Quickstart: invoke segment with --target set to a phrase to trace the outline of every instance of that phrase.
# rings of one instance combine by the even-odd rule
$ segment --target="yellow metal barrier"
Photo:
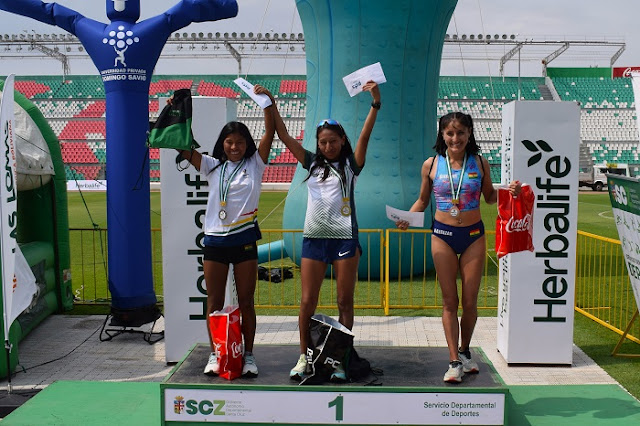
[[[260,265],[269,269],[287,269],[292,272],[293,278],[276,282],[271,279],[263,280],[258,280],[255,296],[255,307],[260,308],[283,308],[298,311],[301,294],[301,281],[299,267],[292,261],[299,255],[294,252],[288,257],[279,256]],[[372,278],[372,267],[374,255],[377,259],[377,263],[381,265],[384,259],[383,244],[383,230],[377,229],[359,229],[361,246],[368,248],[366,257],[361,258],[360,263],[365,262],[367,272],[364,277],[359,275],[355,291],[355,309],[383,309],[384,285],[383,277],[377,278]],[[332,267],[330,266],[330,275],[323,283],[318,304],[318,310],[336,309],[337,289]],[[294,238],[302,239],[302,230],[262,230],[263,239],[258,244],[272,244],[282,240],[289,241]],[[371,248],[376,246],[381,248],[375,252]],[[295,249],[295,245],[290,244]]]
[[[426,263],[430,260],[430,246],[431,230],[411,229],[404,231],[396,229],[387,229],[385,235],[385,258],[386,262],[385,287],[386,298],[385,309],[385,314],[389,315],[391,309],[423,310],[430,309],[441,309],[440,291],[435,270]],[[495,231],[486,231],[487,253],[480,292],[478,299],[478,309],[497,309],[498,282],[497,267],[498,263],[495,254]],[[391,259],[402,259],[408,255],[410,259],[409,271],[403,271],[400,262],[398,262],[398,269],[390,272]],[[406,245],[402,243],[406,238],[410,239],[410,250],[408,254],[401,252]],[[394,240],[398,243],[393,245],[398,249],[393,254],[391,247]],[[424,272],[413,274],[416,269]],[[426,255],[417,256],[415,252],[422,254],[426,253]],[[397,278],[391,279],[392,275]]]
[[[575,307],[576,311],[621,335],[630,323],[636,310],[637,306],[626,267],[620,241],[584,232],[578,230],[578,249],[577,254]],[[640,344],[640,323],[628,331],[627,338]]]
[[[366,263],[366,277],[358,276],[355,299],[355,309],[380,309],[388,316],[392,310],[414,310],[441,309],[440,292],[434,270],[414,274],[414,269],[423,271],[429,256],[415,257],[414,252],[427,253],[431,230],[360,230],[361,244],[369,248],[379,246],[379,253],[367,250],[368,256],[360,261]],[[629,324],[637,307],[619,241],[579,231],[577,253],[575,310],[621,335]],[[110,298],[106,282],[107,254],[106,229],[71,229],[71,266],[76,304],[109,304]],[[299,269],[291,259],[280,257],[261,265],[270,268],[290,268],[294,278],[275,282],[271,279],[258,281],[256,292],[256,308],[283,308],[297,311],[299,305],[301,284]],[[493,231],[487,231],[487,255],[479,300],[479,309],[496,309],[498,289],[497,260],[495,255]],[[162,278],[161,234],[159,229],[152,229],[152,253],[154,289],[162,304]],[[336,309],[336,286],[331,274],[322,287],[318,310]],[[263,238],[259,244],[273,243],[303,231],[262,230]],[[391,258],[401,259],[410,255],[409,270],[390,271]],[[640,320],[628,331],[627,338],[640,344]],[[379,278],[372,278],[371,267],[374,255],[382,266]],[[402,253],[403,244],[390,244],[410,238],[410,253]],[[399,248],[393,254],[389,248],[393,245]],[[297,253],[290,253],[294,259]]]

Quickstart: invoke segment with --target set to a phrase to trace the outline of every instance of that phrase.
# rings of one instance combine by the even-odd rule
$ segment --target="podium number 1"
[[[342,421],[343,419],[343,395],[342,397],[341,395],[336,397],[332,402],[331,400],[328,404],[329,409],[330,408],[335,406],[336,408],[336,413],[335,420],[338,421]]]

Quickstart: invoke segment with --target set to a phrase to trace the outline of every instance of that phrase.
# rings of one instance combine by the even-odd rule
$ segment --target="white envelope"
[[[424,227],[424,212],[412,212],[400,210],[392,207],[386,204],[386,213],[387,217],[394,222],[396,222],[399,220],[403,220],[409,222],[409,226],[416,227]]]
[[[259,95],[254,93],[253,88],[254,90],[254,85],[242,78],[237,78],[234,82],[258,104],[262,109],[266,108],[272,104],[271,99],[267,95],[261,94]]]
[[[362,68],[344,77],[343,76],[343,81],[351,97],[355,96],[362,91],[362,87],[366,82],[371,80],[379,84],[385,83],[386,79],[380,63],[378,62]]]

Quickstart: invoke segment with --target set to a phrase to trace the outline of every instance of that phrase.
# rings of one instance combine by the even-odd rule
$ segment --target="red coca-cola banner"
[[[612,77],[615,78],[622,78],[620,77],[630,78],[631,76],[631,72],[640,72],[640,66],[633,66],[629,67],[613,67],[612,70]]]

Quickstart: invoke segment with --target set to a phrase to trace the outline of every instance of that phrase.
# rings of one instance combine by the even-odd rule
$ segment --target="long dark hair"
[[[241,135],[246,140],[246,150],[243,158],[250,158],[257,150],[257,148],[254,140],[246,125],[240,122],[232,121],[224,125],[214,146],[214,149],[212,155],[214,158],[218,159],[223,163],[228,160],[224,151],[224,141],[230,134],[237,133]]]
[[[476,155],[479,153],[480,149],[476,141],[473,130],[473,120],[470,115],[459,112],[453,112],[440,117],[438,128],[438,133],[435,145],[433,147],[439,155],[445,156],[447,148],[442,132],[452,121],[457,121],[462,125],[466,127],[470,130],[470,136],[467,144],[465,150],[468,155]]]
[[[337,121],[331,120],[325,120],[322,124],[317,127],[316,132],[316,143],[318,140],[319,135],[322,130],[327,129],[334,131],[340,138],[344,137],[345,143],[341,148],[338,160],[338,171],[344,183],[346,180],[344,169],[346,164],[346,160],[353,154],[353,150],[351,146],[350,141],[343,127]],[[326,180],[330,173],[330,161],[322,153],[317,144],[316,145],[316,159],[315,163],[311,168],[305,181],[309,179],[316,168],[322,167],[324,170],[322,181]],[[330,121],[336,123],[338,124],[331,124]]]

